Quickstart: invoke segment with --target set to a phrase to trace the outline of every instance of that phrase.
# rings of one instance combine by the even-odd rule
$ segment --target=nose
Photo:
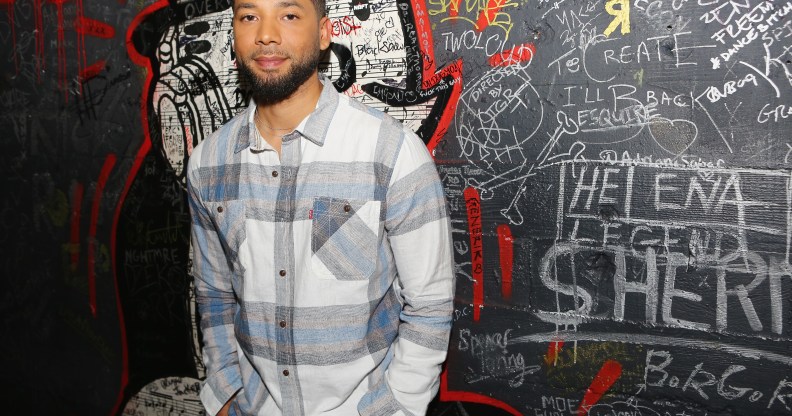
[[[281,44],[281,38],[280,29],[276,18],[263,18],[259,24],[256,43],[264,45],[272,43],[277,44]]]

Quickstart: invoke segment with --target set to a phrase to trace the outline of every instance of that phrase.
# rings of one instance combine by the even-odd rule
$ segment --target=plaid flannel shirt
[[[421,415],[437,391],[440,367],[445,358],[453,307],[454,274],[449,219],[443,192],[433,161],[419,137],[393,118],[336,92],[331,83],[320,76],[324,86],[316,108],[293,132],[283,137],[281,158],[259,135],[253,122],[254,104],[193,149],[188,168],[188,193],[192,216],[193,271],[204,343],[203,357],[208,371],[200,396],[208,412],[213,415],[234,395],[231,414],[286,415]]]

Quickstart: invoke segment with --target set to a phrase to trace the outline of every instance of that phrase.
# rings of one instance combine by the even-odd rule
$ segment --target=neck
[[[260,119],[265,125],[265,129],[268,127],[275,130],[272,133],[285,134],[296,128],[299,123],[309,114],[314,110],[320,96],[323,86],[315,74],[299,87],[293,94],[283,101],[269,105],[265,105],[257,104],[258,115]]]

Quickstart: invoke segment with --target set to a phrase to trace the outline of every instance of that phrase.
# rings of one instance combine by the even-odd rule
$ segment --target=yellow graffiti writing
[[[504,9],[509,8],[516,8],[519,6],[517,2],[510,0],[428,0],[428,13],[432,16],[448,14],[447,16],[441,19],[440,22],[451,21],[464,21],[469,23],[476,31],[480,32],[490,26],[498,27],[505,33],[505,39],[508,39],[513,23],[511,17]]]
[[[630,12],[629,0],[608,0],[605,5],[606,12],[614,17],[614,18],[604,32],[605,36],[610,36],[611,33],[615,31],[618,26],[621,25],[621,35],[628,34],[630,31],[630,23],[629,10]],[[613,9],[617,3],[620,7],[617,9]]]

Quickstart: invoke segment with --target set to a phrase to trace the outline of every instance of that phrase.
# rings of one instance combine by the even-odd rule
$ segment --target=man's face
[[[233,9],[234,46],[237,58],[237,65],[241,81],[249,87],[254,98],[260,104],[270,104],[279,102],[288,97],[316,72],[321,52],[330,45],[330,28],[328,19],[320,16],[311,0],[235,0]]]

